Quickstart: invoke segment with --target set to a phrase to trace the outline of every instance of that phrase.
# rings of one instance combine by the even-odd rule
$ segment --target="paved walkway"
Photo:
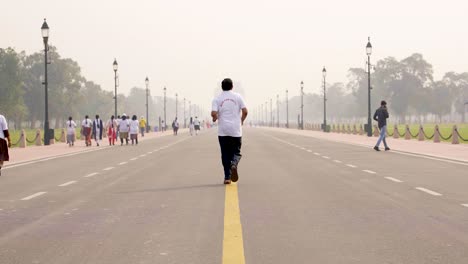
[[[71,155],[82,152],[87,152],[94,151],[108,147],[108,139],[104,138],[100,147],[96,147],[95,141],[93,140],[93,147],[86,147],[84,140],[77,140],[74,147],[70,147],[65,143],[60,142],[47,146],[29,146],[25,148],[12,148],[9,150],[10,156],[10,161],[5,163],[5,168],[16,164],[21,163],[42,159],[66,155]],[[172,135],[172,130],[168,130],[165,132],[156,132],[146,133],[144,137],[139,136],[139,141],[143,142],[147,140],[156,138],[164,136]],[[186,129],[182,129],[178,132],[183,134],[188,131]],[[119,138],[115,145],[117,146],[121,145],[120,144]]]
[[[463,144],[455,145],[448,143],[434,143],[431,141],[424,141],[397,139],[387,137],[387,142],[392,151],[395,151],[425,155],[434,157],[468,162],[468,144]],[[324,133],[320,131],[303,130],[280,128],[263,128],[263,129],[279,131],[293,134],[313,137],[315,138],[358,145],[367,146],[371,149],[375,144],[378,138],[358,135],[335,133]],[[382,144],[380,148],[384,148]]]

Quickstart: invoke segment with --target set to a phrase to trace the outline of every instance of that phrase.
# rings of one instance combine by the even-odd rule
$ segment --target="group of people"
[[[100,146],[104,133],[107,134],[109,145],[114,145],[119,137],[122,146],[125,142],[128,146],[130,138],[132,145],[138,145],[138,133],[140,133],[143,138],[146,130],[146,121],[142,116],[139,121],[136,115],[132,115],[131,120],[126,114],[122,114],[122,116],[117,116],[117,119],[113,114],[107,122],[103,122],[99,115],[96,115],[94,120],[91,120],[87,114],[81,124],[81,133],[84,137],[86,146],[92,146],[92,139],[94,139],[96,146]],[[74,146],[76,135],[76,129],[77,125],[71,116],[66,123],[67,131],[67,143],[70,146]]]

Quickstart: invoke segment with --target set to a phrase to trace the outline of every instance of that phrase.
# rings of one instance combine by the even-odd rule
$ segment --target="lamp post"
[[[327,72],[325,67],[323,67],[322,74],[323,78],[323,82],[324,104],[324,115],[323,130],[324,132],[328,132],[327,128],[326,113],[326,100],[327,102],[326,93],[326,78]]]
[[[41,28],[41,30],[44,44],[45,58],[44,62],[45,68],[45,75],[43,85],[44,83],[45,89],[45,111],[44,132],[44,145],[49,145],[50,143],[49,123],[48,112],[48,52],[49,48],[48,44],[49,32],[49,28],[45,18]]]
[[[286,90],[286,128],[289,128],[289,103],[288,94],[288,90]]]
[[[149,105],[148,101],[149,89],[149,80],[147,76],[145,80],[146,90],[146,121],[147,121],[146,126],[146,130],[148,133],[149,129],[149,110],[148,112]]]
[[[300,130],[301,128],[303,131],[304,127],[304,119],[303,110],[304,106],[303,99],[304,94],[303,90],[304,86],[304,82],[302,80],[301,82],[301,111]]]
[[[279,116],[279,94],[277,94],[277,125],[278,129],[280,127]]]
[[[118,64],[115,58],[113,63],[114,77],[114,86],[115,90],[114,95],[114,109],[115,107],[114,115],[116,119],[117,117],[117,76]]]
[[[164,128],[163,128],[164,130],[162,131],[165,131],[167,126],[167,122],[166,107],[166,93],[167,89],[165,86],[163,90],[164,90]]]
[[[176,118],[178,118],[178,94],[177,93],[175,94],[176,100]]]
[[[372,132],[371,115],[371,69],[370,56],[372,53],[372,46],[370,42],[370,36],[368,39],[368,42],[366,46],[366,53],[368,57],[367,65],[368,67],[368,119],[367,130],[367,134],[370,138],[372,136]]]
[[[270,126],[272,127],[274,126],[273,115],[272,104],[272,100],[270,97]]]
[[[185,97],[183,98],[184,104],[184,109],[183,107],[184,111],[184,128],[186,128],[186,98]]]
[[[268,121],[268,101],[266,101],[265,104],[265,126],[268,126],[269,122]]]

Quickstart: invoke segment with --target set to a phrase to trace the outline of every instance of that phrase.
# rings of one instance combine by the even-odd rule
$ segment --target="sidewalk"
[[[109,147],[107,138],[103,138],[99,148],[97,147],[94,140],[91,142],[93,143],[91,147],[86,147],[84,140],[79,140],[75,141],[75,145],[69,148],[68,144],[60,142],[47,146],[29,146],[25,148],[9,148],[10,162],[5,162],[4,167],[7,168],[13,165],[26,162],[59,156],[75,154],[83,152],[95,151]],[[145,133],[144,137],[139,136],[139,143],[148,140],[165,136],[173,135],[172,130],[168,130],[165,132],[155,132]],[[180,128],[179,133],[184,134],[189,130]],[[115,147],[120,146],[120,140],[117,139]]]
[[[415,140],[395,139],[387,136],[387,142],[392,151],[400,152],[411,153],[445,159],[455,160],[457,161],[468,162],[468,144],[461,144],[455,145],[448,143],[434,143],[431,141],[419,141]],[[349,144],[359,145],[369,147],[369,151],[374,151],[372,148],[374,147],[377,141],[377,137],[369,137],[361,135],[357,135],[336,133],[326,133],[319,131],[278,128],[273,128],[261,127],[263,129],[298,135],[307,136],[319,139],[327,140]]]

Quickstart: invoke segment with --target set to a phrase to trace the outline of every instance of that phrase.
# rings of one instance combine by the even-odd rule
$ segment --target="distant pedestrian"
[[[129,130],[131,142],[133,146],[135,142],[137,146],[138,144],[138,134],[139,122],[136,115],[134,115],[133,114],[132,119],[130,122],[130,130]]]
[[[176,117],[172,124],[173,132],[175,136],[178,134],[179,125],[177,117]]]
[[[161,131],[164,132],[166,131],[166,127],[165,122],[163,119],[161,122]]]
[[[76,136],[75,134],[76,132],[75,130],[77,126],[75,122],[73,121],[72,117],[69,117],[67,123],[66,121],[67,135],[67,145],[68,143],[70,147],[73,146],[74,146],[74,144]]]
[[[198,134],[200,130],[200,121],[199,121],[197,116],[196,115],[194,122],[194,126],[196,135],[198,135]]]
[[[90,117],[87,114],[82,122],[82,132],[85,138],[86,147],[87,146],[91,146],[92,125],[92,120],[88,118]]]
[[[3,166],[5,161],[9,161],[9,152],[8,148],[12,147],[11,146],[11,141],[7,123],[6,118],[2,115],[0,113],[0,177],[1,175],[1,169]]]
[[[386,140],[387,122],[388,117],[389,119],[389,115],[386,104],[387,105],[386,101],[381,101],[381,107],[377,109],[373,117],[374,120],[378,122],[378,127],[380,131],[380,135],[375,147],[374,146],[374,150],[379,151],[380,151],[379,147],[382,141],[383,141],[385,149],[385,151],[389,151],[390,149],[387,144]]]
[[[95,140],[97,146],[100,146],[100,144],[99,144],[102,139],[103,132],[104,128],[103,127],[103,123],[98,114],[94,117],[96,118],[93,122],[93,137]]]
[[[128,135],[130,126],[130,123],[126,116],[126,114],[123,114],[121,118],[122,118],[118,126],[118,130],[121,143],[121,147],[123,144],[125,138],[126,144],[127,146],[129,141],[128,139]]]
[[[194,118],[190,117],[189,128],[190,135],[193,136],[194,130],[194,124],[193,119]]]
[[[237,169],[241,158],[242,132],[242,126],[248,114],[248,111],[241,95],[232,91],[233,87],[233,83],[231,79],[224,79],[222,82],[222,88],[223,92],[216,98],[213,101],[211,114],[213,122],[219,120],[218,125],[218,136],[222,157],[222,162],[224,169],[224,184],[229,184],[238,180],[238,173]]]
[[[109,145],[115,145],[116,137],[117,139],[117,134],[116,132],[118,123],[113,114],[110,119],[107,121],[106,126],[107,133],[109,141]]]
[[[140,132],[142,137],[144,137],[145,129],[146,131],[147,122],[142,115],[139,122]]]

